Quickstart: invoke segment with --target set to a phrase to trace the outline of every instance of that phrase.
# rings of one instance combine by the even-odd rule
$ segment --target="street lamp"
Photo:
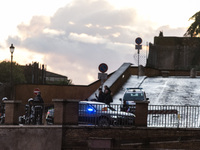
[[[13,70],[12,65],[13,67],[12,63],[13,65],[13,55],[15,47],[14,47],[12,43],[10,47],[11,59],[11,72],[10,76],[11,90],[11,98],[13,98]]]

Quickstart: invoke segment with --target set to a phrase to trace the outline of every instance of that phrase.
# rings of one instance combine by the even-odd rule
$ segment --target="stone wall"
[[[32,125],[26,126],[19,126],[1,125],[0,128],[0,149],[3,150],[61,150],[62,144],[62,126],[55,126],[57,125],[51,126],[30,126]]]
[[[147,65],[148,67],[152,67],[158,69],[177,70],[189,70],[194,67],[200,69],[200,62],[199,58],[200,54],[200,38],[182,37],[154,37],[154,44],[150,44],[149,47],[149,56],[147,61]]]
[[[0,135],[1,139],[0,141],[1,149],[8,150],[6,149],[13,150],[62,150],[72,149],[81,150],[88,150],[90,147],[95,149],[100,148],[104,149],[108,148],[119,149],[140,149],[144,148],[171,149],[199,149],[200,145],[200,129],[188,129],[166,128],[157,128],[135,127],[114,127],[102,128],[91,126],[61,126],[56,125],[40,126],[10,126],[0,126]]]
[[[121,128],[119,127],[102,128],[87,126],[89,127],[73,127],[65,126],[63,130],[63,146],[62,144],[63,149],[78,148],[76,149],[101,148],[111,148],[115,149],[119,148],[124,149],[148,148],[167,149],[177,148],[182,149],[188,148],[189,149],[198,149],[200,145],[200,138],[200,129],[188,129],[166,128],[152,128],[130,127]]]

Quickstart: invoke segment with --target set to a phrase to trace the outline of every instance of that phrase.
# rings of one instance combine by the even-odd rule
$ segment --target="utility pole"
[[[142,41],[143,40],[139,37],[135,39],[136,45],[135,44],[135,49],[139,50],[138,51],[138,79],[139,77],[139,57],[140,51],[142,48],[142,44],[141,46]]]

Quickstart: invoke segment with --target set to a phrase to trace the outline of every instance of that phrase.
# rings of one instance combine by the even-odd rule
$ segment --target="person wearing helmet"
[[[3,101],[8,100],[7,97],[3,97],[2,100]]]
[[[35,116],[34,114],[35,118],[35,123],[38,124],[42,124],[42,120],[43,108],[44,102],[42,97],[41,96],[41,92],[38,92],[35,98],[33,99],[35,111]]]
[[[29,98],[28,101],[28,105],[26,105],[26,115],[28,119],[27,118],[27,123],[30,124],[34,124],[34,115],[35,113],[34,102],[33,98]]]
[[[5,117],[5,103],[4,103],[7,99],[8,101],[7,97],[3,97],[1,103],[1,113],[0,122],[1,124],[4,123]]]

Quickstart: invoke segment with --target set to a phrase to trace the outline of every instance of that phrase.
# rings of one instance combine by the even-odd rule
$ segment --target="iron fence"
[[[166,127],[185,128],[199,128],[200,126],[200,106],[184,105],[186,106],[174,105],[149,105],[148,108],[148,116],[147,123],[148,127]]]
[[[111,105],[101,104],[88,103],[86,104],[79,104],[78,119],[78,124],[81,125],[99,126],[103,127],[110,126],[130,126],[135,124],[135,115],[132,113],[125,112],[121,111],[120,105],[116,104]],[[46,113],[46,123],[49,124],[54,124],[54,109],[53,107],[49,107],[49,109]]]
[[[147,126],[150,127],[161,127],[182,128],[199,128],[200,126],[200,106],[188,105],[183,105],[185,106],[179,105],[149,105],[148,107]],[[78,113],[79,119],[79,125],[84,125],[105,126],[134,126],[135,120],[134,115],[135,114],[122,111],[121,106],[120,104],[105,105],[103,104],[79,104],[79,109]],[[46,106],[44,110],[45,114],[48,114],[47,110],[49,109],[53,110],[53,105]]]

